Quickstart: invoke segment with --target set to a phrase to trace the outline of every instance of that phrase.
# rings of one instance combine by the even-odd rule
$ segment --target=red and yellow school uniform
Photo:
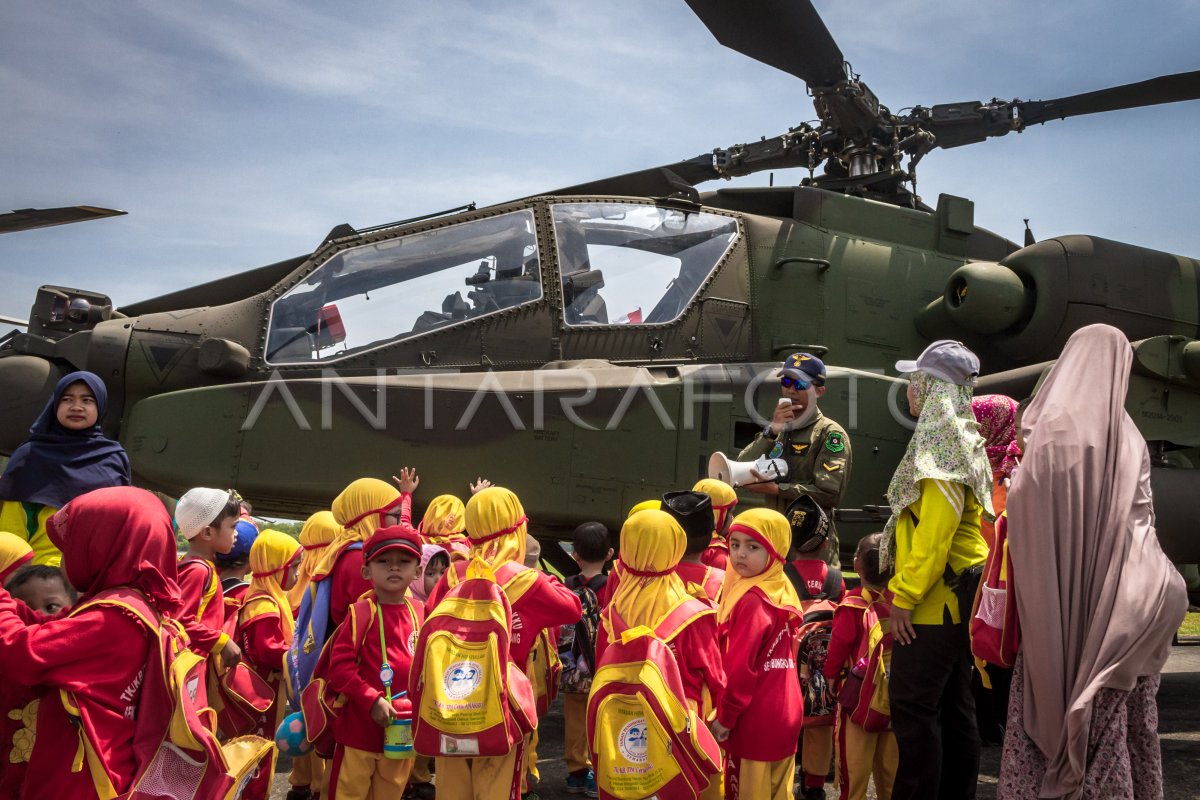
[[[898,748],[894,732],[889,730],[877,733],[869,732],[851,720],[843,709],[839,715],[836,734],[838,757],[839,781],[841,787],[840,800],[866,800],[869,779],[874,776],[877,797],[881,800],[890,800],[898,762]],[[861,648],[863,638],[868,633],[864,630],[862,609],[840,605],[834,614],[832,631],[824,669],[826,679],[837,682],[853,666],[852,661]],[[849,591],[847,597],[860,597],[870,602],[878,598],[877,594],[864,587]]]
[[[288,599],[294,615],[299,609],[301,600],[311,581],[314,570],[329,546],[343,529],[329,510],[315,512],[307,519],[298,537],[303,551],[295,585],[288,592]],[[315,793],[327,794],[327,788],[324,782],[326,762],[313,752],[294,759],[288,783],[297,788],[310,788]]]
[[[186,557],[178,563],[177,571],[179,587],[182,599],[181,621],[184,625],[194,650],[205,653],[219,653],[230,639],[223,631],[225,620],[225,603],[218,572],[213,562],[197,557]]]
[[[139,770],[134,741],[159,740],[166,734],[167,718],[139,712],[171,706],[165,694],[158,703],[145,700],[143,680],[158,644],[132,607],[137,604],[153,614],[177,613],[179,600],[175,574],[175,544],[169,515],[156,497],[142,490],[124,487],[99,490],[69,503],[69,513],[53,517],[47,528],[51,540],[65,555],[66,577],[83,595],[72,613],[31,624],[28,610],[21,611],[8,593],[0,590],[0,677],[45,686],[36,711],[36,734],[30,754],[22,798],[100,798],[101,788],[116,793],[128,791]],[[135,598],[133,605],[120,605],[113,599],[124,595]]]
[[[383,756],[384,730],[371,718],[370,709],[385,692],[381,671],[386,645],[386,661],[392,670],[392,693],[397,694],[408,685],[418,631],[424,617],[421,607],[407,598],[400,604],[381,604],[373,597],[357,601],[347,612],[346,622],[338,628],[330,642],[328,685],[347,700],[332,725],[337,746],[330,768],[329,784],[330,800],[385,799],[402,793],[413,767],[414,759],[390,759]]]
[[[342,529],[324,552],[312,575],[313,580],[331,579],[329,618],[334,625],[340,625],[350,607],[364,594],[372,590],[371,582],[362,577],[363,560],[360,553],[348,549],[352,544],[366,542],[377,529],[383,526],[384,515],[398,505],[406,523],[409,518],[412,495],[400,493],[396,487],[381,480],[370,478],[361,478],[354,481],[334,499],[331,512]]]
[[[602,658],[617,630],[643,626],[657,631],[675,656],[683,684],[685,701],[705,720],[723,699],[725,676],[718,642],[715,607],[709,600],[695,597],[678,573],[679,561],[686,549],[686,537],[677,520],[665,511],[650,509],[634,513],[623,524],[620,539],[620,555],[614,570],[616,587],[609,603],[602,613],[597,636],[597,663]],[[721,797],[721,781],[718,775],[701,795],[704,799]]]
[[[527,520],[520,502],[515,493],[501,487],[489,487],[472,496],[465,509],[466,528],[472,543],[471,556],[481,558],[491,566],[511,606],[510,658],[524,670],[540,631],[577,622],[583,613],[579,599],[556,579],[524,566]],[[438,795],[468,800],[507,800],[517,771],[525,766],[518,759],[519,746],[506,755],[487,758],[436,758]],[[433,610],[449,589],[465,579],[468,561],[455,561],[430,593],[426,608]]]
[[[262,715],[252,734],[271,739],[282,720],[287,705],[286,656],[292,642],[295,625],[289,601],[282,585],[288,572],[302,552],[300,544],[290,536],[267,528],[260,533],[250,552],[249,563],[252,573],[252,580],[239,613],[238,630],[245,659],[249,665],[274,691],[275,701]]]
[[[724,581],[724,569],[696,562],[682,561],[675,567],[675,572],[683,581],[689,593],[693,596],[711,603],[715,608],[720,599],[722,586]]]
[[[732,568],[727,571],[718,618],[727,684],[716,718],[721,725],[730,729],[730,735],[722,745],[728,755],[726,778],[726,798],[753,800],[785,800],[792,797],[794,758],[803,719],[803,704],[795,660],[797,628],[802,616],[799,596],[781,568],[792,536],[787,520],[777,511],[753,508],[736,517],[730,531],[747,534],[768,551],[768,567],[761,574],[744,578]]]
[[[803,728],[802,757],[805,788],[823,787],[833,761],[835,732],[833,724],[807,725]],[[799,558],[791,562],[803,581],[809,597],[818,598],[823,595],[830,568],[824,560],[817,558]],[[833,593],[827,599],[834,604],[840,602],[845,594],[845,583],[843,579],[838,582]],[[802,601],[802,607],[807,611],[813,601]]]

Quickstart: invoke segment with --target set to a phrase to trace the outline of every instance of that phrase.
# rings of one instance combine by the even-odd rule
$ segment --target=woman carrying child
[[[712,726],[713,734],[727,752],[725,796],[731,800],[791,800],[793,793],[794,760],[803,719],[803,703],[795,658],[797,629],[802,619],[801,601],[783,569],[792,534],[787,518],[773,510],[752,508],[735,518],[729,532],[730,555],[717,618],[727,685]]]
[[[158,666],[158,638],[139,617],[142,613],[156,619],[177,613],[181,599],[175,579],[175,541],[170,516],[157,497],[141,489],[118,487],[97,490],[68,503],[50,519],[46,530],[52,544],[64,554],[64,569],[71,584],[82,594],[71,614],[34,625],[23,621],[10,594],[0,589],[0,675],[6,680],[42,685],[48,688],[38,707],[35,739],[22,796],[29,798],[57,797],[84,800],[128,791],[139,770],[140,744],[160,742],[166,733],[171,703],[165,692],[157,699],[143,696],[156,683],[142,681],[148,670]]]
[[[126,486],[131,484],[129,460],[122,446],[104,435],[100,425],[107,407],[107,390],[102,380],[92,372],[81,371],[68,374],[58,382],[50,399],[30,430],[30,437],[14,451],[0,479],[0,529],[14,532],[27,540],[35,551],[34,563],[58,566],[61,554],[47,536],[46,522],[53,513],[72,499],[96,488]]]

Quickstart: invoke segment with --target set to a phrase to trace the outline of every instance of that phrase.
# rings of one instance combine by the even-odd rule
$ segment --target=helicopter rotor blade
[[[1025,125],[1038,124],[1054,119],[1190,100],[1200,99],[1200,70],[1158,77],[1140,82],[1047,101],[1029,101],[1020,103],[1020,116]]]
[[[714,157],[711,152],[688,160],[601,179],[552,191],[548,194],[561,195],[583,194],[588,195],[626,195],[656,197],[677,194],[703,182],[721,177],[720,173],[714,168]]]
[[[804,80],[811,87],[832,86],[845,78],[844,56],[810,0],[753,0],[737,3],[726,0],[685,0],[693,11],[722,45]]]

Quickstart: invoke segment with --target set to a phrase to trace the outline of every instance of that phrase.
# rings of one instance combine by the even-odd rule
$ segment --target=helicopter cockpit
[[[272,306],[265,357],[270,364],[297,364],[336,361],[390,343],[544,299],[534,211],[523,209],[361,245],[337,252],[279,298]],[[561,285],[563,323],[569,327],[667,324],[681,317],[738,235],[738,224],[733,216],[640,203],[583,202],[551,204]]]
[[[542,289],[533,213],[526,209],[352,248],[336,254],[276,301],[272,308],[265,360],[278,364],[329,361],[353,355],[383,344],[542,299]],[[447,286],[463,286],[447,294]]]

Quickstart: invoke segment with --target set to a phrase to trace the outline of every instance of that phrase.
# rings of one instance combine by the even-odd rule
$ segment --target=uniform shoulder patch
[[[825,440],[825,447],[829,452],[838,453],[844,451],[845,447],[844,435],[837,431],[829,433]]]

